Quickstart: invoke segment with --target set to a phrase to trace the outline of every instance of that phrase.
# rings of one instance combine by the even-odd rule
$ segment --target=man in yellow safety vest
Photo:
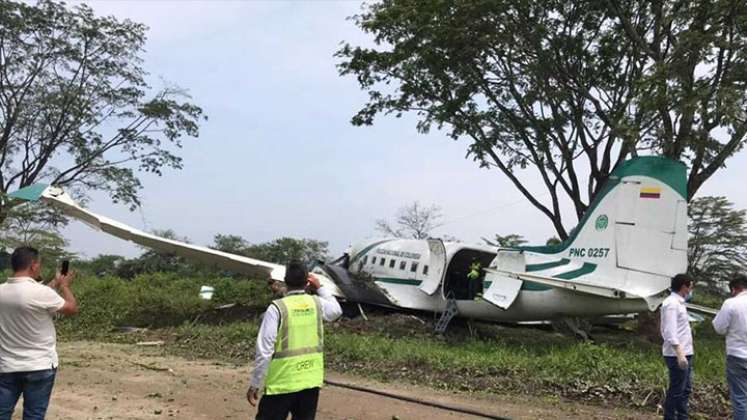
[[[254,369],[251,376],[247,399],[252,406],[257,405],[260,390],[264,381],[264,394],[259,404],[256,420],[285,420],[290,412],[293,420],[311,420],[315,418],[320,389],[324,379],[323,340],[323,321],[333,321],[342,314],[342,309],[330,290],[322,286],[316,277],[309,275],[304,264],[298,261],[291,261],[286,268],[285,283],[288,291],[286,296],[273,302],[266,311],[257,337]],[[307,289],[316,295],[305,294]]]
[[[476,299],[480,294],[481,289],[480,280],[482,274],[481,271],[482,269],[480,261],[473,257],[473,260],[469,267],[469,271],[467,275],[468,285],[468,293],[469,299]]]

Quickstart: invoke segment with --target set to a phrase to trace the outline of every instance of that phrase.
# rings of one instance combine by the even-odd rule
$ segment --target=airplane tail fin
[[[527,252],[554,256],[564,261],[580,261],[587,272],[595,271],[594,277],[611,274],[603,277],[620,279],[620,286],[645,293],[659,292],[668,287],[669,278],[687,269],[687,181],[685,164],[661,157],[648,156],[635,158],[624,162],[615,169],[570,236],[559,245],[542,247],[521,247]]]

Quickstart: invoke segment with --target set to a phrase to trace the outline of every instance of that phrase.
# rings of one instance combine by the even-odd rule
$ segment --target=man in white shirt
[[[17,402],[22,393],[24,398],[23,420],[39,420],[44,419],[54,383],[58,361],[56,349],[56,334],[53,322],[54,313],[69,315],[78,313],[78,306],[70,287],[73,276],[72,272],[66,275],[58,274],[48,287],[38,282],[42,269],[41,259],[37,250],[29,247],[20,247],[11,254],[11,266],[14,274],[6,283],[0,284],[0,420],[10,420]],[[62,297],[52,288],[57,286]]]
[[[685,302],[691,297],[694,284],[692,277],[686,274],[679,274],[671,279],[671,294],[663,302],[660,310],[661,318],[661,333],[663,340],[662,351],[669,373],[669,387],[667,391],[664,407],[664,420],[681,420],[688,419],[688,401],[692,386],[693,340]]]
[[[727,380],[730,390],[734,420],[747,420],[747,276],[738,274],[729,284],[732,297],[725,301],[712,323],[716,332],[726,336],[727,372]]]
[[[247,398],[252,407],[258,403],[260,390],[265,389],[259,405],[256,419],[261,420],[287,419],[289,412],[294,420],[314,420],[324,373],[323,358],[323,330],[322,321],[335,321],[342,313],[342,309],[328,288],[322,287],[318,279],[308,273],[302,262],[292,261],[286,268],[285,283],[288,290],[285,298],[274,300],[265,313],[256,341],[255,366],[251,376]],[[318,296],[308,296],[305,291],[307,287]]]

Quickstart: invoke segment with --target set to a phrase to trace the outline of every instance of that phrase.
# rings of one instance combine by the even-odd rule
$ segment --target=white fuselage
[[[483,261],[491,261],[496,256],[497,248],[483,245],[469,245],[462,243],[445,243],[446,254],[443,261],[433,260],[426,240],[382,239],[368,241],[357,244],[350,249],[349,271],[356,276],[370,276],[395,306],[409,309],[436,312],[444,311],[447,301],[446,296],[454,282],[458,283],[463,278],[467,281],[464,267],[457,267],[460,256],[466,253],[481,255]],[[460,316],[484,320],[512,322],[548,320],[566,317],[588,317],[639,312],[648,310],[646,303],[639,299],[613,299],[576,293],[565,290],[526,283],[511,306],[505,310],[483,299],[476,293],[455,297]],[[439,282],[440,286],[438,291],[430,295],[420,289],[427,282]],[[443,264],[444,270],[436,269],[438,264]],[[490,264],[483,263],[484,268]]]

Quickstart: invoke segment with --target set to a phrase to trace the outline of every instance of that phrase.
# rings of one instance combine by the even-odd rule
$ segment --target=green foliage
[[[67,242],[58,231],[66,222],[60,213],[54,209],[33,203],[16,207],[10,210],[4,219],[0,218],[0,247],[4,247],[10,251],[21,246],[30,246],[38,249],[44,259],[53,262],[62,259],[72,259],[74,255],[66,250]]]
[[[715,197],[707,196],[694,199],[690,203],[688,209],[689,220],[688,229],[690,236],[688,243],[688,271],[695,276],[699,284],[703,284],[711,291],[724,294],[727,290],[728,281],[737,273],[744,273],[747,268],[747,212],[743,210],[735,210],[732,203],[724,197]]]
[[[558,238],[556,237],[552,237],[547,239],[545,246],[554,246],[559,245],[563,242]]]
[[[127,280],[115,277],[98,277],[82,275],[74,281],[73,289],[80,306],[80,314],[74,317],[64,318],[59,322],[61,334],[78,338],[93,338],[111,333],[115,327],[124,326],[146,327],[150,328],[176,326],[193,321],[216,306],[232,303],[255,309],[266,307],[271,299],[271,295],[265,283],[260,281],[238,280],[227,278],[186,278],[171,274],[158,273],[138,276],[131,280]],[[202,285],[212,286],[215,290],[212,300],[208,301],[199,298],[199,292]]]
[[[356,125],[371,125],[379,114],[398,116],[409,112],[417,115],[419,132],[428,132],[431,128],[446,129],[452,138],[469,140],[468,154],[483,167],[497,167],[533,205],[551,220],[561,240],[567,238],[560,207],[564,197],[574,204],[574,217],[580,218],[616,165],[627,157],[651,153],[686,162],[690,170],[688,192],[690,197],[744,145],[747,132],[743,103],[747,100],[747,54],[747,2],[730,0],[660,1],[544,1],[510,0],[446,1],[382,0],[365,5],[362,13],[352,18],[362,31],[373,36],[373,47],[344,44],[337,53],[340,74],[354,76],[369,100],[351,121]],[[532,190],[520,170],[534,169],[544,191]]]
[[[146,82],[142,62],[147,28],[142,24],[109,16],[100,18],[85,3],[73,6],[46,0],[34,3],[0,0],[0,132],[0,193],[27,186],[36,182],[45,182],[67,187],[70,192],[84,195],[82,191],[100,190],[108,193],[114,201],[137,206],[140,183],[136,172],[142,171],[160,174],[164,168],[181,168],[182,162],[173,150],[182,146],[182,136],[197,137],[198,123],[203,116],[200,108],[186,101],[188,94],[172,85],[154,92]],[[17,203],[0,198],[0,222]]]
[[[76,261],[76,268],[89,275],[102,276],[110,275],[127,279],[132,279],[142,275],[161,273],[168,273],[176,276],[189,278],[198,277],[232,277],[236,279],[246,278],[246,275],[241,275],[223,268],[192,261],[176,255],[151,250],[147,250],[137,258],[128,259],[120,256],[102,255],[87,261]],[[279,264],[285,264],[292,259],[298,259],[307,262],[328,260],[328,243],[311,239],[280,238],[266,243],[251,244],[237,235],[216,235],[212,248],[237,255],[241,255]],[[181,237],[171,230],[154,231],[154,234],[163,238],[189,243],[189,239]]]
[[[269,242],[258,244],[251,244],[239,236],[235,235],[219,235],[215,236],[212,248],[226,252],[280,264],[286,264],[292,260],[300,260],[305,262],[326,261],[329,257],[328,242],[311,239],[299,239],[287,237],[279,238]]]
[[[527,243],[523,236],[519,234],[510,234],[503,236],[496,233],[493,241],[486,238],[482,238],[488,245],[493,246],[505,248],[512,248],[520,246]]]
[[[116,255],[100,255],[90,260],[78,261],[75,262],[75,271],[79,273],[84,273],[88,275],[100,277],[117,276],[120,265],[128,260],[124,257]],[[126,278],[128,276],[121,276]]]

